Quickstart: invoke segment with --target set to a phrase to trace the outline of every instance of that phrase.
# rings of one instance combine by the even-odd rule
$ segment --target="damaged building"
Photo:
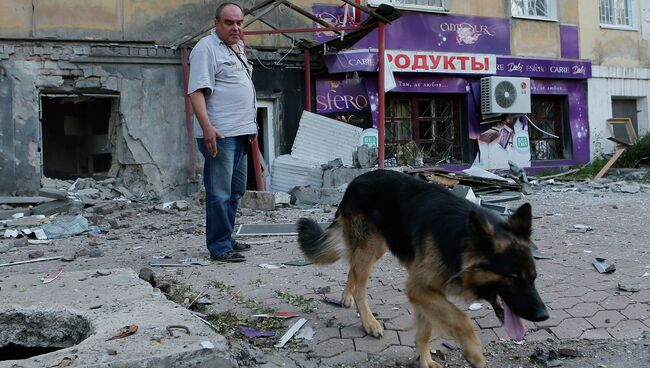
[[[419,156],[415,163],[461,169],[474,164],[489,169],[506,168],[508,160],[539,171],[584,164],[597,155],[615,149],[608,141],[607,118],[629,116],[639,136],[648,132],[649,51],[648,0],[584,2],[493,0],[481,1],[429,0],[293,1],[237,1],[244,8],[248,59],[253,63],[258,103],[259,146],[265,171],[273,171],[275,158],[290,153],[304,109],[364,129],[364,143],[378,144],[378,126],[385,127],[385,162],[387,166],[404,164],[403,156]],[[198,189],[201,161],[191,136],[184,82],[188,50],[210,29],[218,1],[202,0],[139,2],[112,0],[19,0],[0,3],[0,194],[31,194],[38,191],[42,178],[116,177],[136,195],[170,198],[186,195]],[[398,10],[385,26],[386,75],[384,91],[380,91],[378,29],[366,28],[364,34],[354,34],[382,4]],[[529,100],[500,110],[487,106],[485,101],[498,96],[493,86],[508,82]],[[314,27],[349,27],[345,30],[309,32]],[[386,94],[381,125],[379,97]]]
[[[38,193],[42,176],[64,179],[118,177],[137,196],[172,198],[186,195],[198,189],[201,160],[189,135],[186,122],[181,44],[191,45],[211,27],[217,2],[208,0],[151,2],[22,0],[0,3],[0,195],[24,195]],[[261,136],[260,147],[267,156],[288,150],[282,142],[291,141],[303,105],[302,70],[289,41],[275,42],[283,36],[271,36],[264,39],[252,59],[256,62],[255,79],[258,95],[258,119]],[[290,26],[294,21],[277,13],[266,16],[281,26]],[[254,5],[250,2],[241,2],[242,7]],[[293,126],[283,126],[281,122],[293,122]]]

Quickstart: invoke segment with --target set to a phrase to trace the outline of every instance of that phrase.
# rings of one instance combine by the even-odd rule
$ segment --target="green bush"
[[[622,156],[618,159],[614,165],[614,167],[621,168],[633,168],[636,163],[641,159],[645,157],[650,157],[650,134],[647,134],[637,141],[637,143],[626,149]]]

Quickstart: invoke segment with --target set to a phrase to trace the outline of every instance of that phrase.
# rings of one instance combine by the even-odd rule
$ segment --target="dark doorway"
[[[104,177],[110,169],[112,164],[113,146],[111,139],[116,112],[118,98],[77,96],[71,97],[57,97],[42,96],[42,117],[41,121],[43,150],[43,175],[53,178],[64,179],[73,179],[79,177]]]
[[[529,127],[531,154],[531,160],[538,161],[566,159],[572,158],[572,146],[570,129],[568,115],[568,101],[567,96],[559,95],[533,95],[531,99],[531,111],[529,118],[535,126]]]

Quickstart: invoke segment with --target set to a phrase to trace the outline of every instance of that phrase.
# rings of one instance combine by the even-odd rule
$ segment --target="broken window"
[[[385,125],[386,129],[385,145],[386,149],[386,157],[396,157],[399,151],[399,147],[413,141],[422,153],[424,162],[436,164],[441,162],[450,163],[459,163],[462,159],[462,154],[460,136],[460,99],[455,97],[430,95],[402,94],[395,95],[391,94],[387,96]]]
[[[571,137],[567,114],[567,100],[566,96],[540,96],[538,95],[531,98],[531,113],[529,117],[534,126],[529,127],[531,154],[531,160],[547,160],[570,159],[572,154]]]
[[[43,95],[41,103],[42,113],[41,124],[43,175],[53,178],[66,179],[73,179],[79,177],[97,177],[107,174],[112,165],[113,153],[112,135],[116,113],[118,98],[110,96],[94,97],[75,95],[69,96],[61,95]]]

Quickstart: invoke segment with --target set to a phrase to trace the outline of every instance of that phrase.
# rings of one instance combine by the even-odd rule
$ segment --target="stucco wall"
[[[591,59],[593,64],[624,67],[650,67],[650,41],[642,40],[642,35],[640,31],[640,19],[636,20],[637,24],[637,30],[621,30],[604,28],[600,26],[599,8],[598,2],[589,0],[579,0],[580,35],[580,45],[582,57]],[[641,1],[636,1],[637,9],[637,19],[640,12]]]
[[[650,69],[645,69],[595,66],[592,68],[593,78],[588,81],[589,93],[588,97],[591,137],[590,145],[592,158],[596,155],[603,153],[610,153],[614,151],[615,147],[614,143],[606,139],[610,134],[606,119],[612,118],[612,97],[621,97],[637,99],[637,114],[638,128],[640,136],[650,133],[649,113],[650,109]]]

